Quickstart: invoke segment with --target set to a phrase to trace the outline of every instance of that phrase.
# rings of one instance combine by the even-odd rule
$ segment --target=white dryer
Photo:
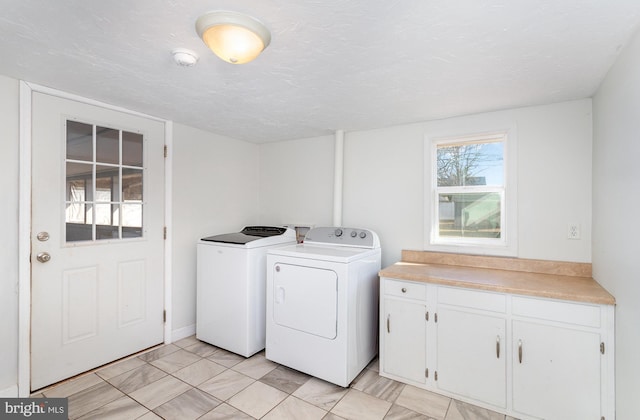
[[[270,360],[344,387],[348,386],[357,375],[375,356],[377,352],[379,271],[381,267],[381,252],[378,236],[370,230],[362,229],[327,227],[318,227],[310,230],[306,235],[303,243],[269,250],[267,254],[267,287],[266,358]]]

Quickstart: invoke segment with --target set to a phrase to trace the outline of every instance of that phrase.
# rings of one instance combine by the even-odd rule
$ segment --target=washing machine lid
[[[339,246],[329,246],[304,243],[300,244],[280,247],[268,250],[268,254],[286,257],[293,257],[311,260],[324,261],[339,263],[349,263],[356,260],[380,254],[380,248],[373,249]]]
[[[240,246],[248,248],[266,246],[275,244],[295,242],[296,238],[295,231],[289,228],[270,226],[247,226],[239,232],[215,235],[203,238],[200,241],[221,244]]]

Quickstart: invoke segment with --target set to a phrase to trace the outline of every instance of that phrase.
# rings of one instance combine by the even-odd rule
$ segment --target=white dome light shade
[[[234,12],[226,11],[214,11],[202,15],[196,22],[196,31],[210,49],[221,59],[232,64],[242,64],[254,60],[269,44],[271,39],[270,32],[261,22],[249,16]]]

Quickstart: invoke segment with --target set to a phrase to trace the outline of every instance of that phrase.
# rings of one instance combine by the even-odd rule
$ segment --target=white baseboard
[[[4,389],[0,389],[0,398],[13,398],[18,397],[18,385],[16,384]]]
[[[197,325],[193,324],[188,326],[174,330],[172,330],[172,342],[178,341],[179,340],[196,334],[196,326]]]

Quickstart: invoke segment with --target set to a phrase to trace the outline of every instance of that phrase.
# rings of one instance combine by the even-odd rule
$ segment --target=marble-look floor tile
[[[246,414],[235,408],[223,403],[199,418],[199,420],[253,420],[253,417]]]
[[[241,356],[223,349],[219,349],[215,351],[211,355],[207,357],[208,359],[226,367],[230,368],[247,359]]]
[[[279,366],[275,363],[266,359],[263,353],[259,353],[232,367],[232,369],[241,373],[254,379],[260,379],[265,375],[278,367]]]
[[[101,383],[76,393],[68,397],[69,414],[69,418],[72,419],[78,418],[123,396],[124,394],[106,382],[102,381]]]
[[[378,373],[372,370],[367,370],[356,383],[352,384],[352,388],[361,391],[378,398],[383,399],[392,403],[396,400],[405,385],[405,384],[383,377],[379,376]]]
[[[146,362],[151,362],[161,358],[176,351],[181,349],[173,344],[169,344],[167,345],[163,345],[159,347],[142,354],[137,357]]]
[[[318,407],[327,411],[331,410],[336,404],[349,390],[314,377],[313,377],[294,392],[293,395]]]
[[[134,400],[127,396],[123,396],[78,418],[81,420],[95,419],[96,420],[112,420],[135,419],[143,415],[149,411],[148,409],[138,403]]]
[[[283,402],[279,404],[262,418],[264,420],[294,420],[303,419],[308,420],[323,419],[327,412],[311,404],[292,396],[288,396]]]
[[[182,349],[177,351],[150,362],[154,366],[168,373],[172,373],[183,368],[192,364],[200,360],[201,358],[194,354]]]
[[[505,420],[505,415],[486,409],[460,401],[454,400],[451,401],[445,420],[465,420],[469,419],[480,420]]]
[[[200,342],[201,341],[197,339],[195,335],[193,335],[179,340],[173,343],[175,345],[179,347],[184,348],[191,346]]]
[[[170,400],[190,389],[191,387],[178,379],[171,376],[166,376],[131,393],[130,396],[140,403],[152,410]]]
[[[394,404],[391,408],[387,414],[384,419],[387,420],[431,420],[430,418],[423,414],[418,413],[401,406]],[[469,418],[468,420],[473,420],[473,418]]]
[[[284,366],[278,366],[278,367],[262,377],[260,381],[266,384],[274,387],[289,394],[292,393],[309,380],[311,376]]]
[[[334,413],[329,412],[324,418],[323,416],[323,420],[347,420],[343,418],[334,414]]]
[[[116,362],[98,370],[95,373],[103,379],[107,380],[134,369],[146,364],[146,362],[137,357],[134,357]]]
[[[192,345],[184,348],[188,351],[197,355],[201,357],[206,357],[210,356],[220,348],[201,341],[199,341]]]
[[[366,368],[372,370],[376,372],[379,372],[379,358],[377,357],[375,357],[369,364]]]
[[[200,360],[188,366],[173,373],[174,376],[193,386],[197,386],[206,381],[227,370],[227,368],[207,359],[200,359]]]
[[[349,420],[374,420],[383,419],[389,410],[392,404],[390,402],[382,400],[357,390],[351,389],[336,405],[330,412]]]
[[[429,417],[439,420],[444,420],[446,414],[450,403],[450,398],[421,389],[410,385],[406,385],[396,400],[395,403],[416,412],[424,414]]]
[[[137,419],[138,420],[161,420],[163,419],[151,411],[149,411],[149,412],[142,416]]]
[[[64,398],[76,393],[104,382],[100,377],[93,373],[80,376],[66,381],[41,391],[42,394],[49,398]]]
[[[144,362],[142,366],[139,367],[121,374],[115,377],[108,379],[108,382],[123,392],[128,394],[166,376],[167,373],[159,369]]]
[[[220,404],[221,402],[208,394],[200,390],[194,388],[161,405],[153,411],[165,420],[194,420],[211,410]]]
[[[228,400],[228,404],[256,418],[261,418],[287,397],[286,393],[260,382],[255,382],[239,392]]]
[[[245,388],[255,381],[253,379],[232,370],[228,370],[199,385],[198,388],[220,400],[225,401]]]

